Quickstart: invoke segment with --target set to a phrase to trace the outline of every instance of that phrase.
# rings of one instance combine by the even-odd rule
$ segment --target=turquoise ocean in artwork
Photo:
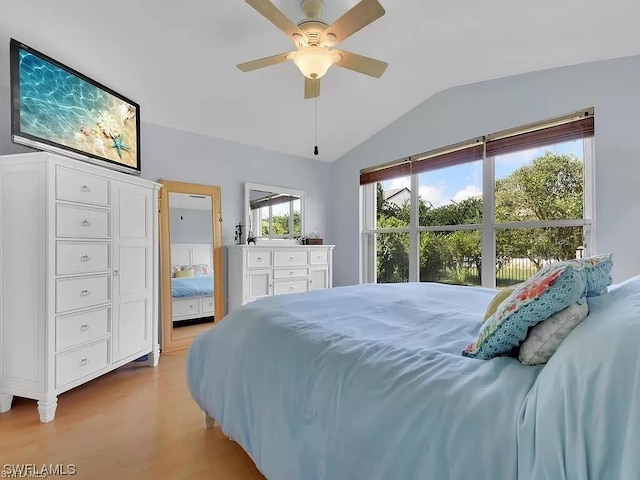
[[[57,66],[21,49],[19,53],[20,111],[20,127],[22,132],[113,161],[135,167],[137,157],[135,107],[106,92]]]

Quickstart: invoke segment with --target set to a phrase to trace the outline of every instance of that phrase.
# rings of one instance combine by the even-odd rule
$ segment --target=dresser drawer
[[[56,208],[56,232],[58,237],[81,237],[108,238],[110,235],[110,215],[109,211],[90,208],[88,207],[81,207],[59,204]]]
[[[185,299],[173,299],[173,316],[177,316],[186,315],[196,314],[200,313],[200,298],[189,298]]]
[[[102,272],[110,269],[109,262],[110,243],[85,243],[57,242],[56,247],[56,274],[61,275]]]
[[[266,267],[273,265],[271,261],[272,259],[272,252],[269,250],[248,250],[247,253],[247,268]]]
[[[80,345],[102,337],[109,333],[109,322],[110,308],[103,309],[71,315],[58,317],[56,319],[56,327],[55,342],[57,351]]]
[[[274,270],[274,278],[277,279],[283,278],[300,277],[307,277],[309,272],[307,268],[294,268],[290,269],[278,269]]]
[[[110,300],[109,275],[101,275],[103,276],[82,277],[67,279],[60,279],[56,280],[56,312],[61,313],[82,308],[90,307],[108,303]]]
[[[55,379],[56,389],[104,368],[109,364],[108,359],[109,343],[107,339],[101,342],[83,347],[61,354],[56,355],[55,368]]]
[[[214,297],[205,297],[203,298],[202,299],[202,312],[205,313],[209,314],[213,314],[215,310],[215,306]]]
[[[317,250],[311,249],[309,253],[310,257],[310,263],[313,264],[327,264],[328,262],[328,251],[326,250]]]
[[[286,294],[291,293],[299,293],[308,291],[307,284],[307,279],[306,279],[284,280],[274,281],[274,295]]]
[[[294,251],[292,250],[288,251],[278,251],[274,252],[274,266],[285,266],[308,265],[308,256],[307,250],[301,251]]]
[[[109,180],[102,177],[58,166],[56,178],[56,199],[98,205],[109,205]]]

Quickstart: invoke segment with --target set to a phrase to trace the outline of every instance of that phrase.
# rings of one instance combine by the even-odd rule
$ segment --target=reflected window
[[[261,237],[272,238],[289,238],[301,236],[301,224],[300,220],[301,210],[301,202],[299,196],[288,194],[255,190],[251,190],[249,206],[250,208],[250,230],[252,234],[255,226],[257,231],[257,235]]]

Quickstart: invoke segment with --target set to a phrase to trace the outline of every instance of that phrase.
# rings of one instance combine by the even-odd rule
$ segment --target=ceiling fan
[[[281,63],[291,59],[305,77],[304,98],[317,98],[320,93],[320,79],[332,65],[335,65],[377,78],[381,77],[389,64],[385,62],[339,49],[332,48],[385,14],[385,10],[377,0],[362,0],[333,23],[329,25],[320,18],[324,9],[323,0],[303,0],[302,9],[307,18],[296,25],[290,20],[269,0],[246,0],[246,2],[286,34],[293,42],[298,50],[283,53],[236,65],[241,71],[247,72]]]

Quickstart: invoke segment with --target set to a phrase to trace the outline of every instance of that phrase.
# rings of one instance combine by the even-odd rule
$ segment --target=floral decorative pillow
[[[574,261],[552,263],[544,267],[526,281],[518,285],[511,295],[499,305],[495,313],[484,322],[476,340],[468,345],[463,352],[464,356],[481,359],[488,359],[509,353],[524,341],[530,328],[571,305],[585,295],[586,287],[585,269],[582,264]]]
[[[500,290],[494,298],[490,303],[487,309],[483,318],[483,323],[491,317],[495,312],[501,303],[509,297],[512,293],[515,290],[516,286],[512,286]]]
[[[197,264],[192,266],[194,274],[194,276],[210,276],[211,274],[210,270],[210,266],[207,264]]]
[[[528,333],[526,339],[520,346],[518,358],[523,364],[530,365],[544,364],[548,361],[571,331],[588,316],[589,310],[587,300],[583,297],[576,302],[565,309],[560,311],[533,327]]]

